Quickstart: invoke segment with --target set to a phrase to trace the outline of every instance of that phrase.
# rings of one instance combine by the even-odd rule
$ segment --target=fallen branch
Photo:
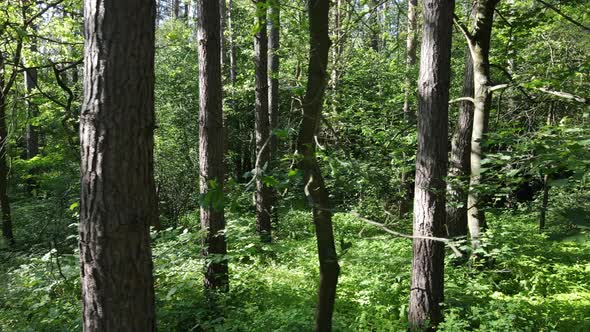
[[[352,212],[352,215],[365,222],[369,224],[380,228],[384,231],[390,234],[404,238],[413,239],[422,239],[435,241],[444,243],[449,246],[458,257],[462,257],[463,255],[453,242],[456,241],[453,239],[427,236],[415,235],[410,235],[401,233],[390,229],[381,223],[370,220],[361,216],[357,212]]]

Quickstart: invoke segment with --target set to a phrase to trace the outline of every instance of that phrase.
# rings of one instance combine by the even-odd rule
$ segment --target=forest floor
[[[315,242],[310,214],[302,211],[290,211],[283,215],[273,243],[262,246],[253,232],[254,216],[241,217],[230,213],[228,217],[228,235],[231,284],[229,293],[219,298],[216,308],[225,318],[211,317],[203,304],[202,287],[202,264],[197,216],[185,218],[179,228],[163,231],[156,237],[153,251],[154,259],[159,331],[312,331],[318,272]],[[448,250],[445,275],[445,321],[440,329],[449,331],[590,331],[590,232],[579,230],[563,235],[537,233],[536,214],[518,211],[490,215],[482,263],[463,262]],[[411,264],[411,240],[390,236],[347,213],[337,213],[334,218],[336,236],[341,268],[334,322],[334,331],[405,331]],[[19,252],[0,251],[0,331],[80,331],[80,304],[78,263],[76,253],[36,250],[22,248]]]

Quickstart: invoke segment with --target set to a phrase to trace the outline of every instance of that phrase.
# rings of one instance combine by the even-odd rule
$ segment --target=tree
[[[481,180],[481,162],[483,158],[482,140],[488,129],[493,88],[490,75],[489,54],[494,12],[496,7],[500,0],[478,0],[476,5],[477,9],[474,19],[474,30],[470,33],[465,26],[459,22],[459,26],[467,41],[473,63],[474,92],[472,101],[474,105],[473,125],[471,139],[470,176],[467,211],[468,226],[472,244],[476,249],[479,245],[479,240],[482,227],[485,227],[485,213],[482,198],[479,192]]]
[[[268,89],[268,47],[267,24],[267,0],[256,0],[256,18],[257,22],[254,40],[255,58],[255,70],[256,92],[255,110],[256,158],[255,170],[256,184],[256,228],[263,242],[271,242],[271,220],[272,198],[272,189],[265,180],[263,173],[269,168],[270,158],[270,144]]]
[[[407,20],[408,19],[406,46],[406,65],[405,80],[404,103],[403,113],[405,122],[409,126],[415,123],[416,117],[415,113],[410,107],[410,96],[414,94],[415,84],[415,79],[412,74],[416,61],[417,26],[417,0],[410,0],[408,3]],[[401,175],[401,185],[403,196],[401,199],[399,211],[400,217],[403,217],[409,210],[411,206],[412,194],[411,196],[413,182],[409,179],[411,174],[404,170]]]
[[[468,229],[467,225],[468,187],[468,181],[470,174],[471,138],[473,123],[473,104],[470,100],[465,100],[460,102],[457,124],[452,140],[448,176],[453,179],[449,182],[447,187],[449,204],[447,204],[447,232],[449,236],[463,236],[467,235]],[[463,78],[462,96],[466,98],[473,98],[473,63],[468,48],[465,58],[465,68]]]
[[[316,143],[315,137],[319,130],[324,96],[327,83],[327,69],[330,44],[329,33],[329,0],[310,0],[308,4],[310,40],[308,78],[303,105],[303,117],[300,128],[297,145],[297,150],[301,157],[299,168],[304,171],[305,194],[312,209],[318,248],[318,255],[320,267],[320,281],[318,293],[318,303],[316,309],[316,331],[331,331],[332,318],[339,272],[340,271],[337,254],[335,249],[330,200],[315,153]]]
[[[279,0],[269,0],[268,23],[268,87],[269,126],[270,132],[270,166],[274,165],[277,158],[276,154],[277,150],[277,137],[273,131],[277,129],[279,112],[279,72],[280,60],[279,56],[280,38],[280,5]],[[276,192],[273,187],[271,194],[271,218],[275,225],[277,221],[276,200]]]
[[[225,146],[224,142],[222,101],[221,58],[220,10],[219,1],[200,0],[197,2],[198,16],[199,86],[199,151],[201,207],[200,212],[202,229],[205,233],[203,240],[203,255],[206,261],[205,268],[204,284],[206,289],[228,290],[228,265],[225,256],[228,251],[225,236],[224,197],[224,166],[223,162]]]
[[[94,1],[86,0],[85,5],[85,67],[84,88],[85,94],[80,123],[81,156],[80,247],[81,277],[83,312],[83,326],[85,331],[123,330],[128,331],[155,331],[154,295],[149,227],[158,217],[153,168],[154,92],[155,2],[104,0]]]
[[[7,83],[5,79],[5,65],[4,56],[0,49],[0,203],[2,223],[2,231],[4,239],[10,244],[14,245],[15,241],[14,238],[10,205],[8,194],[8,173],[7,156],[8,134],[6,123],[6,115],[7,95],[13,85],[16,72],[13,68],[13,72]],[[18,45],[22,45],[21,41]]]
[[[420,69],[420,80],[418,86],[419,101],[418,142],[416,166],[413,233],[415,237],[439,237],[444,234],[445,214],[445,179],[447,168],[448,102],[449,97],[451,42],[454,1],[438,0],[424,0],[424,24],[422,34],[422,43]],[[412,329],[434,329],[443,318],[440,305],[443,300],[444,278],[444,245],[431,239],[415,238],[413,242],[413,251],[412,274],[409,313],[408,321]]]

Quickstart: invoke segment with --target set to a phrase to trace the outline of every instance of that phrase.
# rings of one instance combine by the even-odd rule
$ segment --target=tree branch
[[[590,32],[590,27],[588,27],[570,17],[566,15],[553,5],[542,0],[536,0],[545,6],[547,8],[549,8],[568,21],[581,28],[587,32]]]
[[[394,231],[386,227],[384,224],[370,220],[361,216],[357,212],[352,212],[352,215],[365,222],[371,225],[376,226],[380,228],[384,231],[390,234],[404,238],[413,239],[422,239],[435,241],[444,243],[449,246],[458,257],[462,257],[463,255],[459,250],[453,243],[454,239],[427,236],[413,235],[409,235]]]

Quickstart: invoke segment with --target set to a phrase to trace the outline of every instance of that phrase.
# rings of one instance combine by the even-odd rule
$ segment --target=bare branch
[[[453,243],[454,239],[435,237],[415,235],[409,235],[394,231],[386,227],[384,224],[370,220],[361,216],[357,212],[352,212],[352,215],[365,222],[371,225],[376,226],[380,228],[384,231],[390,234],[401,237],[411,239],[422,239],[435,241],[444,243],[449,246],[458,257],[462,257],[463,255],[459,250]]]

